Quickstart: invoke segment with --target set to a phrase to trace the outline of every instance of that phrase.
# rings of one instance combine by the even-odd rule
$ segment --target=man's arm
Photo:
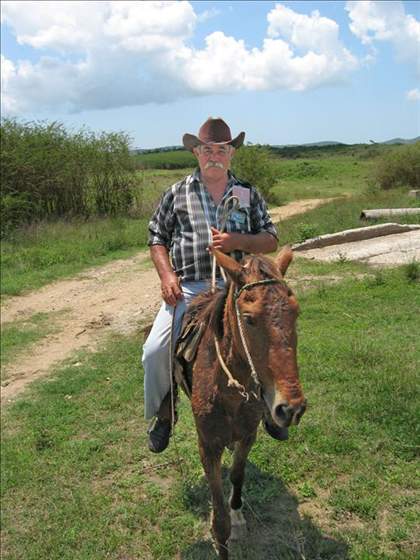
[[[245,234],[234,232],[221,232],[215,228],[212,227],[213,240],[212,244],[213,248],[220,250],[225,253],[230,253],[235,250],[239,250],[248,253],[267,253],[274,252],[277,248],[277,239],[271,234],[267,232],[260,232],[256,234]]]
[[[167,248],[163,245],[150,245],[150,252],[152,260],[160,278],[161,282],[161,290],[164,301],[171,306],[176,306],[177,300],[182,299],[182,293],[179,282],[179,279],[173,270],[169,258],[169,254]]]
[[[164,301],[168,304],[173,306],[176,305],[177,300],[182,298],[182,292],[179,284],[179,280],[172,267],[169,257],[169,250],[173,233],[174,225],[173,198],[174,200],[173,186],[163,194],[158,206],[149,224],[149,240],[150,254],[161,281],[161,290]]]

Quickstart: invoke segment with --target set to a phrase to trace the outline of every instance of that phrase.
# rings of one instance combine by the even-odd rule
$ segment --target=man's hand
[[[169,305],[174,306],[176,305],[177,301],[183,298],[182,290],[181,290],[178,276],[174,273],[169,273],[171,274],[167,274],[161,278],[161,291],[163,300]]]
[[[223,233],[211,226],[212,238],[212,248],[219,250],[225,253],[230,253],[236,249],[238,249],[238,234],[233,232],[225,232]]]

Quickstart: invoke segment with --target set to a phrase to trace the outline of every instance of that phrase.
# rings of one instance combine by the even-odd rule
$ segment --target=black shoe
[[[169,439],[171,434],[171,422],[166,419],[161,419],[157,417],[156,419],[148,431],[149,438],[148,441],[149,450],[155,453],[160,453],[166,449],[169,443]]]
[[[263,423],[265,429],[268,434],[274,439],[283,441],[288,440],[288,428],[278,426],[268,422],[267,420],[264,420]]]

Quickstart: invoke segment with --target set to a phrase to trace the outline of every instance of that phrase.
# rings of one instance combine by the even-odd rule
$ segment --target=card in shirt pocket
[[[250,189],[236,185],[235,185],[232,190],[232,195],[238,197],[239,200],[240,208],[249,208],[250,206]]]

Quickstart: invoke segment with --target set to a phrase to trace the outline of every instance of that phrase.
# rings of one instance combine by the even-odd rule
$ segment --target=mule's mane
[[[204,322],[219,339],[223,337],[223,316],[226,299],[230,282],[223,288],[217,290],[215,293],[208,291],[197,296],[193,301],[188,310],[187,314],[200,323]]]

